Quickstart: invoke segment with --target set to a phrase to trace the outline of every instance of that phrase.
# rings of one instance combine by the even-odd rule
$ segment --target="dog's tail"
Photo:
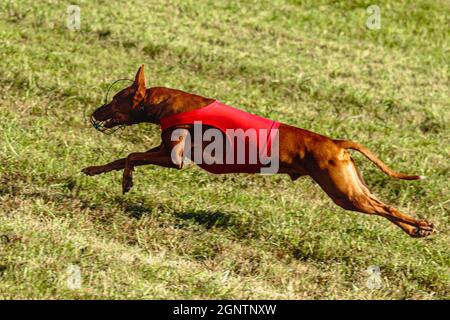
[[[370,160],[381,169],[381,171],[394,178],[408,180],[412,180],[425,179],[425,176],[408,175],[401,173],[395,171],[391,169],[379,159],[367,148],[358,143],[348,140],[333,140],[339,147],[346,149],[350,149],[358,151],[368,158]]]

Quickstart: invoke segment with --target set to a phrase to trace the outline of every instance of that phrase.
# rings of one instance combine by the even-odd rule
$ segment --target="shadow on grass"
[[[46,202],[53,202],[65,207],[70,203],[74,201],[78,202],[77,206],[82,210],[87,209],[94,211],[93,218],[108,225],[113,217],[109,209],[116,208],[131,219],[140,219],[145,216],[149,216],[160,222],[161,225],[170,225],[175,228],[188,229],[194,232],[204,230],[226,230],[226,237],[234,241],[248,240],[260,242],[260,247],[270,251],[283,251],[283,255],[287,254],[296,260],[322,262],[345,262],[352,257],[338,250],[325,250],[321,246],[321,235],[316,232],[307,233],[299,238],[295,232],[287,234],[282,232],[277,229],[267,228],[264,221],[256,218],[243,217],[241,213],[232,211],[228,212],[217,210],[213,211],[207,210],[175,210],[171,208],[180,206],[170,201],[151,200],[139,196],[128,199],[121,196],[100,196],[94,200],[77,192],[81,185],[69,178],[62,178],[55,181],[61,184],[61,189],[52,192],[46,189],[42,190],[30,191],[19,187],[13,190],[7,189],[2,191],[19,197],[31,199],[39,198]]]
[[[236,225],[233,220],[233,217],[229,214],[219,211],[214,211],[212,212],[204,210],[198,211],[193,211],[179,212],[174,214],[180,219],[194,222],[203,226],[207,229],[216,228],[225,228]]]
[[[210,229],[214,227],[222,228],[233,227],[234,222],[235,222],[232,215],[221,211],[195,210],[187,210],[189,211],[176,212],[172,212],[171,215],[180,221],[193,222],[206,228],[206,229]],[[123,209],[124,213],[133,218],[138,219],[145,215],[153,215],[155,211],[160,211],[160,209],[166,212],[168,208],[163,209],[161,203],[138,203],[128,200],[117,199]]]
[[[149,202],[148,199],[142,199],[124,200],[118,197],[116,200],[122,208],[124,213],[130,217],[136,219],[140,219],[145,215],[151,216],[161,221],[161,224],[169,223],[176,228],[185,228],[189,229],[193,226],[204,228],[206,230],[216,229],[227,230],[237,239],[259,239],[262,235],[262,226],[259,225],[257,220],[244,221],[239,215],[233,212],[201,210],[172,210],[169,203]]]
[[[139,219],[143,216],[149,214],[154,210],[154,206],[153,205],[149,205],[137,203],[135,203],[119,198],[115,199],[121,206],[125,214],[130,217],[135,219]]]

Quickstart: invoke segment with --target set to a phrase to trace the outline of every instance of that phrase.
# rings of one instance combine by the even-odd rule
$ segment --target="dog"
[[[276,125],[277,154],[276,158],[278,162],[277,173],[289,175],[291,179],[295,180],[302,176],[310,176],[338,206],[348,210],[381,216],[387,219],[399,227],[411,237],[426,237],[435,231],[433,224],[425,220],[418,220],[380,201],[369,190],[348,151],[350,149],[360,152],[386,174],[394,178],[408,180],[422,180],[423,176],[413,176],[393,171],[374,155],[370,150],[358,143],[348,140],[336,140],[293,126],[265,119],[267,123],[262,120],[262,126]],[[209,144],[203,141],[198,146],[192,137],[196,112],[203,112],[215,104],[216,100],[170,88],[160,87],[146,88],[143,64],[137,72],[133,83],[116,94],[110,102],[98,108],[91,116],[91,121],[98,130],[110,130],[123,126],[127,126],[144,122],[160,125],[165,122],[166,126],[161,133],[161,144],[145,152],[131,153],[126,157],[104,165],[87,167],[81,171],[85,174],[91,176],[117,170],[123,170],[122,189],[124,194],[132,188],[133,167],[150,164],[170,168],[181,169],[187,160],[186,156],[194,147],[205,150]],[[215,173],[243,172],[254,173],[263,166],[259,163],[245,164],[224,170],[218,164],[203,164],[202,168]],[[190,116],[190,122],[172,121],[173,125],[167,124],[167,119],[171,120]],[[221,123],[220,118],[212,115],[216,119],[211,126],[207,124],[205,128],[210,128]],[[230,111],[232,115],[223,122],[233,121],[235,109]],[[219,172],[213,171],[214,165],[219,166]],[[213,110],[222,110],[220,106]],[[178,132],[175,139],[174,132]],[[200,133],[206,133],[205,129]]]

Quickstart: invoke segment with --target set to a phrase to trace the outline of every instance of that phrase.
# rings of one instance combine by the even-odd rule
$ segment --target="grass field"
[[[293,0],[241,1],[129,1],[120,7],[115,1],[4,1],[0,1],[0,298],[101,299],[135,298],[156,299],[176,298],[311,299],[448,299],[450,295],[449,177],[450,135],[450,5],[448,1],[299,1]],[[383,218],[340,210],[309,177],[293,182],[286,176],[211,175],[195,167],[179,171],[150,166],[137,168],[131,193],[121,196],[121,172],[88,178],[79,172],[86,166],[105,163],[136,151],[144,151],[159,143],[158,127],[149,125],[130,127],[109,136],[96,132],[86,121],[86,116],[102,103],[107,86],[116,79],[133,77],[140,63],[146,64],[147,85],[172,87],[215,98],[239,108],[329,136],[356,140],[376,152],[382,160],[398,171],[429,176],[427,180],[409,182],[390,179],[359,154],[353,154],[372,191],[388,203],[435,224],[440,233],[424,239],[413,239]],[[72,32],[66,25],[67,5],[80,5],[81,30]],[[377,4],[381,9],[381,29],[371,31],[366,26],[368,5]],[[382,288],[367,287],[369,266],[380,267]],[[70,266],[80,269],[82,287],[71,286]]]

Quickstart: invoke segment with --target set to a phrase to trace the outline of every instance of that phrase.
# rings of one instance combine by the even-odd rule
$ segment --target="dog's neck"
[[[213,102],[213,99],[205,98],[200,96],[187,93],[179,90],[161,87],[155,87],[153,88],[147,89],[146,94],[140,105],[140,109],[143,115],[142,118],[142,122],[148,122],[159,125],[162,118],[170,115],[188,111],[200,108]]]
[[[171,110],[168,107],[168,103],[164,100],[159,99],[155,96],[152,97],[152,93],[150,89],[148,89],[144,98],[140,105],[140,110],[143,115],[143,122],[148,122],[159,125],[162,118],[171,114]]]

